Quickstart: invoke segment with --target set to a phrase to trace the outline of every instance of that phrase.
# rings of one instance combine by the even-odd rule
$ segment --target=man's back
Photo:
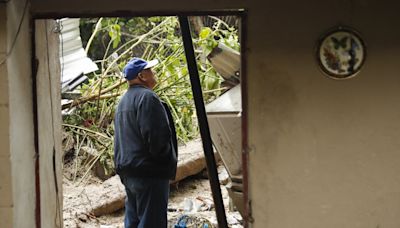
[[[177,158],[175,149],[173,145],[170,125],[166,111],[160,100],[154,92],[144,86],[134,85],[129,88],[120,101],[116,110],[114,123],[115,127],[114,156],[116,170],[118,174],[139,177],[151,177],[169,179],[175,178]]]

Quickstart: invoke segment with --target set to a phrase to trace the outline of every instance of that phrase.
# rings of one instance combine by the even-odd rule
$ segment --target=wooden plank
[[[54,32],[54,28],[56,24],[56,20],[47,20],[47,30],[49,47],[48,51],[49,55],[50,85],[50,91],[52,103],[53,126],[54,144],[54,161],[56,193],[58,198],[57,205],[57,214],[56,219],[58,227],[63,227],[62,210],[63,206],[62,204],[63,200],[62,187],[62,161],[63,157],[62,144],[62,127],[61,104],[61,87],[60,80],[61,70],[59,58],[59,34]]]
[[[60,169],[61,162],[60,157],[60,130],[61,124],[60,119],[61,111],[57,114],[60,104],[59,95],[57,95],[60,91],[56,92],[59,86],[55,85],[56,81],[55,78],[59,69],[57,59],[58,42],[56,38],[57,34],[51,32],[52,30],[54,21],[38,20],[34,23],[36,23],[35,39],[36,43],[36,56],[39,62],[37,77],[37,104],[38,108],[39,150],[39,165],[40,183],[41,227],[46,228],[62,227],[62,215],[61,211],[62,207],[61,200],[62,195],[60,189],[61,172]]]

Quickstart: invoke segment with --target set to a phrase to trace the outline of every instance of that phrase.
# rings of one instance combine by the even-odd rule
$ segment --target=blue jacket
[[[115,114],[114,125],[115,129],[114,144],[114,159],[116,171],[119,175],[138,177],[147,177],[169,179],[174,179],[176,174],[177,158],[177,148],[176,135],[171,113],[166,105],[163,105],[157,95],[151,90],[143,86],[135,85],[130,87],[120,100]]]

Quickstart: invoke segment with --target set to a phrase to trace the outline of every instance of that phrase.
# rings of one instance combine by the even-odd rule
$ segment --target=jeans
[[[169,180],[167,179],[146,178],[130,177],[121,177],[121,180],[125,187],[126,192],[125,209],[125,228],[167,228],[167,213],[169,190]]]

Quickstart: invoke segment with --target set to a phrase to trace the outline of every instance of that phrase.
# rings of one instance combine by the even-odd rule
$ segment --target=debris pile
[[[69,158],[64,168],[64,181],[63,185],[64,201],[64,227],[84,227],[88,228],[100,226],[114,228],[123,227],[123,212],[125,197],[125,190],[118,176],[115,175],[104,181],[94,175],[95,171],[88,175],[87,179],[84,183],[80,181],[79,174],[75,180],[70,178],[74,172],[73,158]],[[169,227],[174,227],[178,222],[179,218],[186,215],[189,218],[195,218],[200,221],[208,221],[212,226],[208,227],[217,227],[217,223],[212,195],[207,177],[206,166],[204,156],[202,149],[201,140],[194,140],[179,148],[179,155],[177,179],[171,183],[171,190],[168,208]],[[228,174],[225,168],[220,164],[218,170],[222,193],[227,215],[228,224],[232,227],[241,227],[242,219],[238,211],[229,211],[229,197],[225,186],[228,184]],[[86,158],[79,158],[82,162]],[[196,221],[192,219],[187,221]]]

